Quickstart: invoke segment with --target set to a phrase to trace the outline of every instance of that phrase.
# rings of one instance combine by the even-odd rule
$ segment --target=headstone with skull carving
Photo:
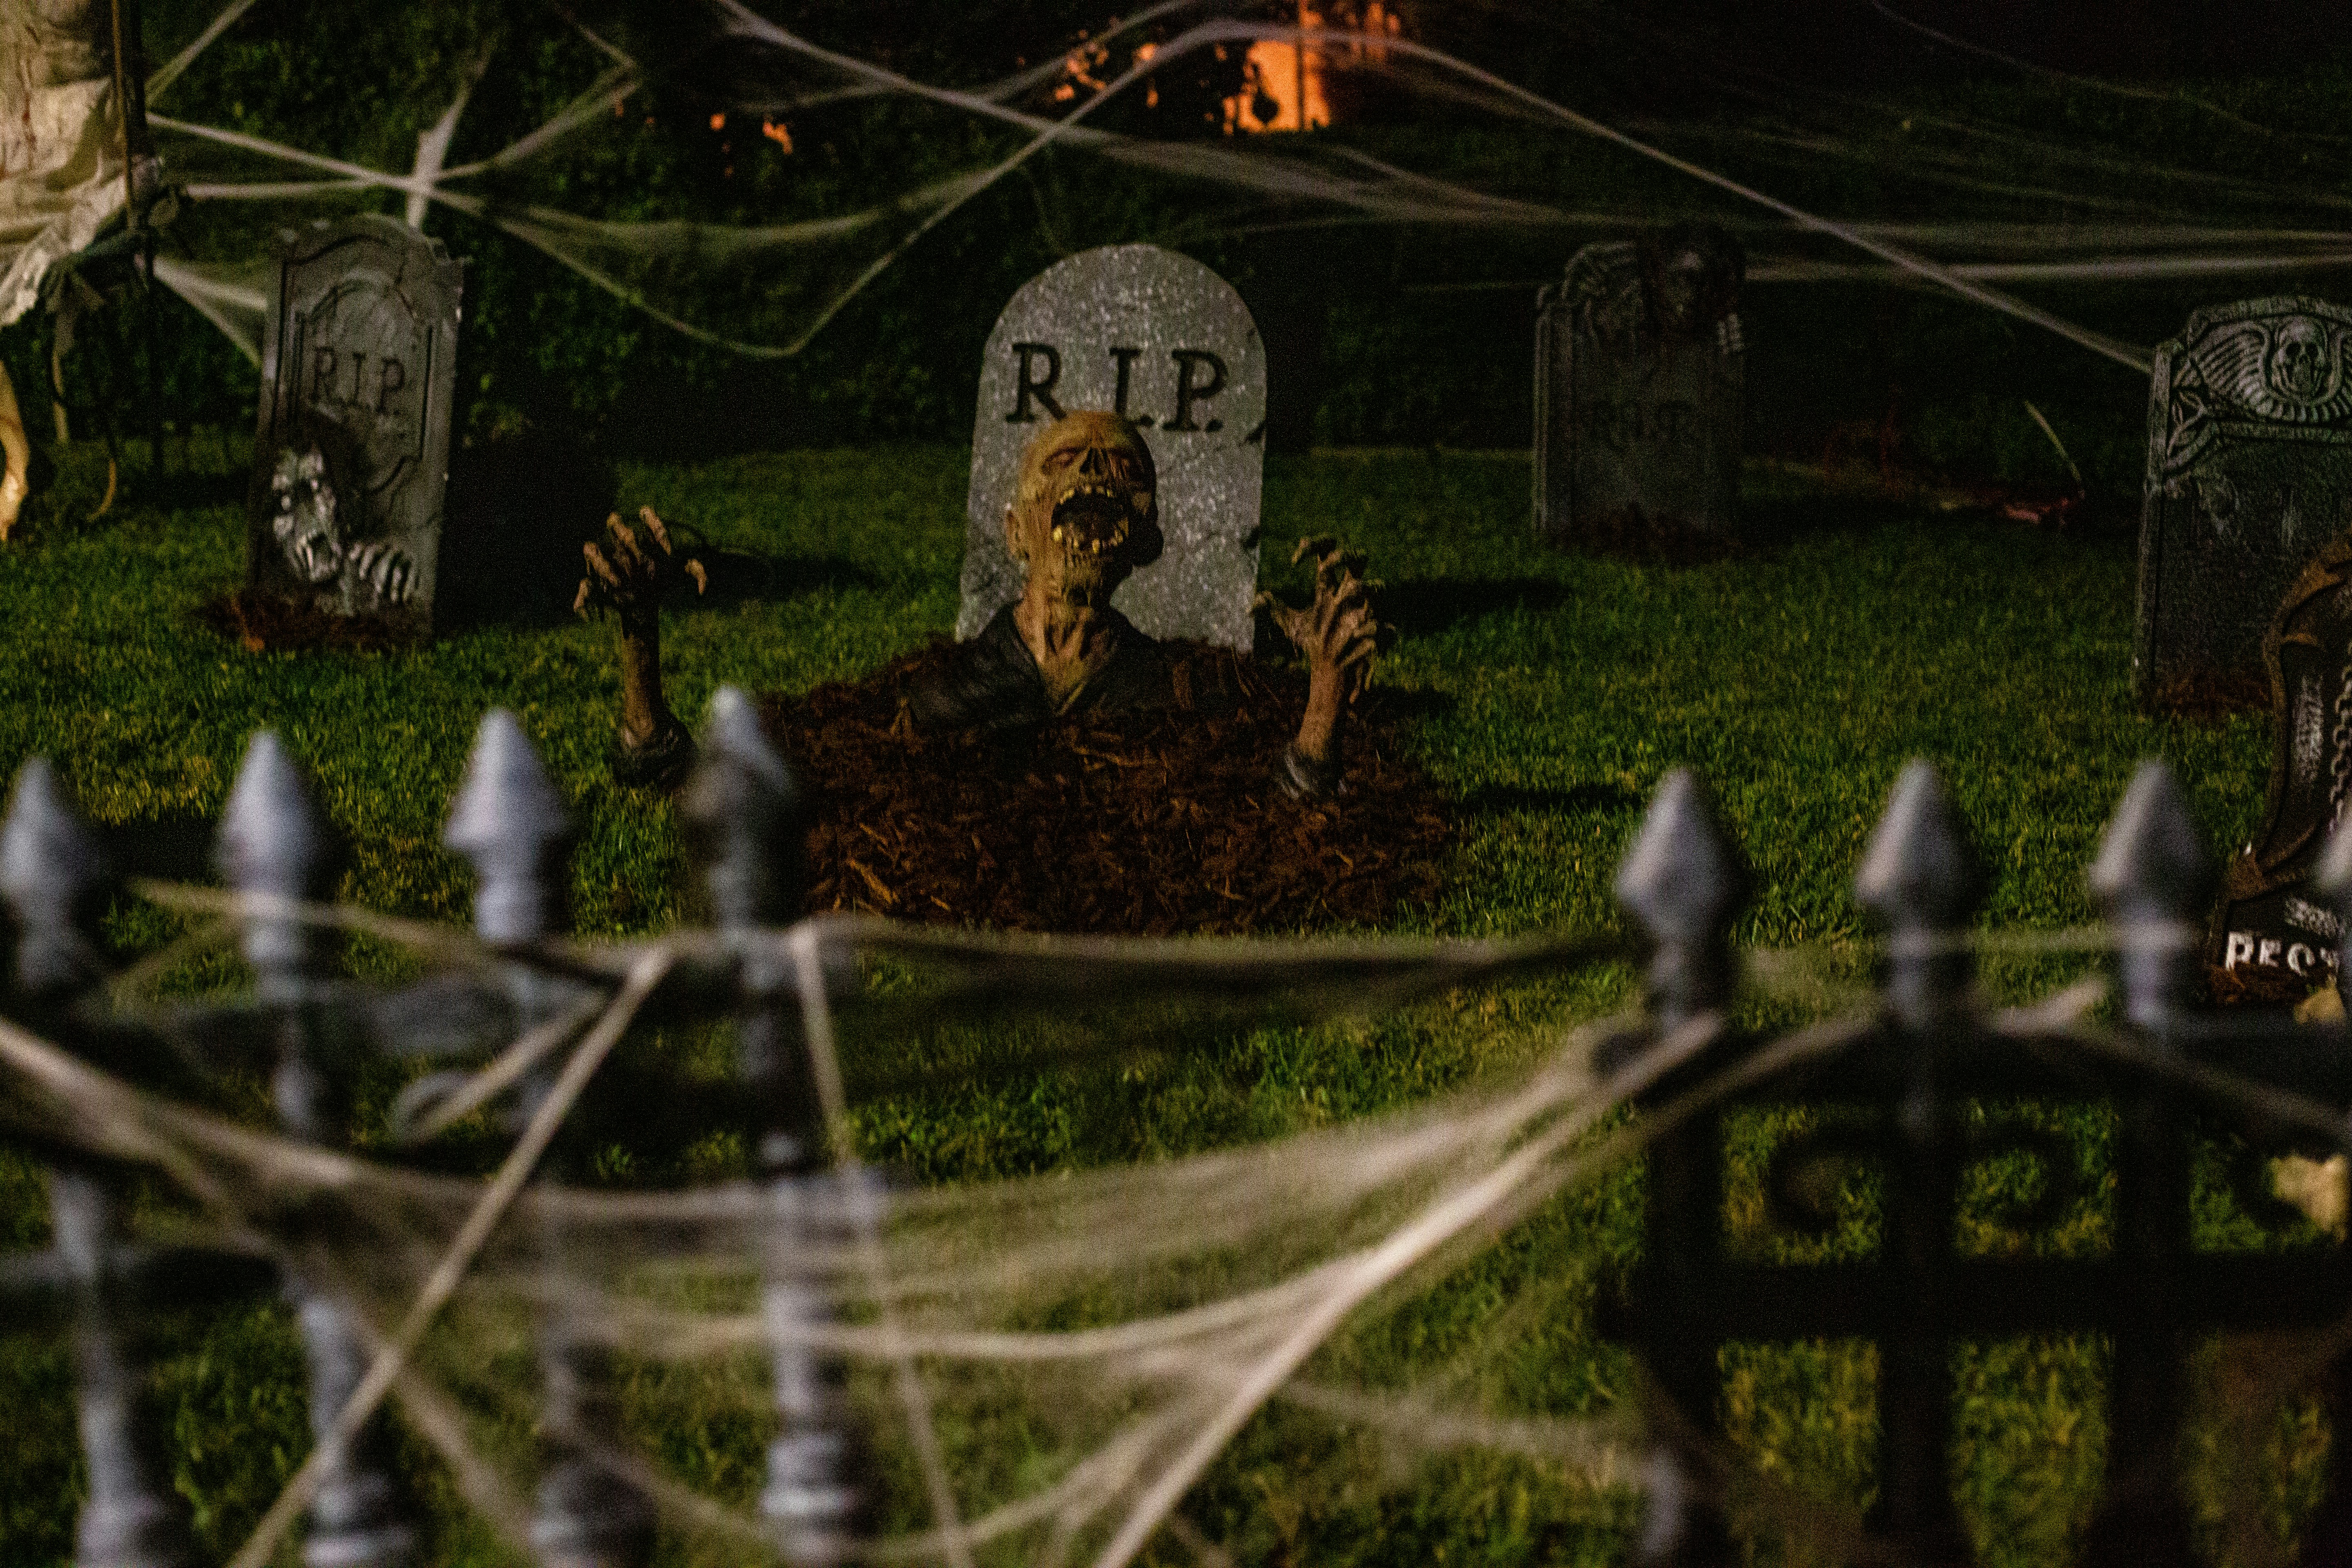
[[[2263,674],[2262,638],[2281,597],[2324,545],[2352,525],[2352,376],[2347,363],[2352,310],[2310,298],[2280,296],[2199,310],[2180,335],[2158,349],[2151,386],[2134,664],[2134,691],[2144,703],[2208,682],[2246,682]]]
[[[370,215],[284,236],[278,284],[263,331],[263,391],[248,526],[247,588],[340,615],[373,615],[416,632],[429,629],[438,566],[463,269],[438,243],[384,216]]]
[[[1612,543],[1670,534],[1728,541],[1736,536],[1744,412],[1744,344],[1736,310],[1745,260],[1735,240],[1713,226],[1686,224],[1653,231],[1636,241],[1588,245],[1572,258],[1562,283],[1539,296],[1535,383],[1534,511],[1537,536],[1559,545]]]
[[[1025,446],[1047,424],[1071,411],[1107,410],[1130,418],[1150,447],[1157,468],[1161,552],[1119,585],[1112,603],[1144,632],[1248,650],[1252,642],[1266,391],[1265,358],[1254,321],[1236,291],[1212,269],[1178,253],[1139,244],[1101,247],[1067,258],[1024,285],[1000,316],[984,353],[975,424],[958,637],[970,639],[1022,594],[1023,572],[1006,547],[1005,521]]]

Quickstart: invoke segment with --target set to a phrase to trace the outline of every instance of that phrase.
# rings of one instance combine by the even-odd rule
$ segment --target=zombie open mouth
[[[1123,496],[1107,489],[1087,486],[1059,502],[1054,509],[1051,538],[1075,553],[1100,554],[1116,549],[1129,539],[1130,512]]]

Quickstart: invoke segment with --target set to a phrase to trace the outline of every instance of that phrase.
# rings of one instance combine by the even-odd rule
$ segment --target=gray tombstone
[[[2341,535],[2321,546],[2277,605],[2260,647],[2273,696],[2273,747],[2263,825],[2255,838],[2228,863],[2209,940],[2208,962],[2263,993],[2294,993],[2336,977],[2343,927],[2330,900],[2311,887],[2311,874],[2325,844],[2352,803],[2352,535]]]
[[[1045,424],[1066,412],[1105,409],[1132,417],[1156,459],[1164,551],[1119,587],[1114,605],[1151,637],[1192,638],[1247,651],[1252,643],[1266,396],[1265,354],[1253,319],[1236,291],[1211,268],[1175,252],[1138,244],[1096,248],[1065,259],[1028,281],[1003,310],[988,342],[981,374],[968,503],[968,533],[957,637],[970,639],[1023,592],[1023,572],[1005,548],[1003,524],[1023,450]]]
[[[2352,310],[2309,298],[2280,296],[2199,310],[2179,336],[2158,348],[2151,385],[2133,675],[2135,694],[2146,704],[2184,685],[2260,678],[2263,634],[2283,595],[2324,544],[2352,525],[2352,375],[2347,375],[2347,333],[2352,331]]]
[[[1736,538],[1744,412],[1744,346],[1736,309],[1745,263],[1736,241],[1711,225],[1681,225],[1653,232],[1638,241],[1588,245],[1572,258],[1562,283],[1539,294],[1535,375],[1534,518],[1538,537],[1555,544],[1614,543],[1661,533]]]
[[[333,224],[321,223],[283,237],[278,280],[264,329],[262,399],[248,524],[247,586],[341,615],[375,614],[422,631],[430,626],[443,517],[463,268],[436,242],[383,216],[365,216]]]

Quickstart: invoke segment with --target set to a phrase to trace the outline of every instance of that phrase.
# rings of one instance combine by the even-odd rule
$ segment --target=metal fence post
[[[739,1021],[742,1076],[757,1098],[760,1120],[753,1165],[772,1195],[772,1217],[763,1246],[769,1254],[762,1309],[769,1327],[779,1428],[768,1452],[768,1475],[759,1505],[788,1562],[810,1568],[841,1562],[861,1503],[855,1471],[861,1459],[838,1359],[814,1352],[800,1336],[832,1317],[828,1303],[794,1271],[793,1253],[827,1241],[823,1220],[808,1212],[840,1199],[827,1177],[832,1161],[825,1121],[799,1023],[792,964],[770,934],[798,917],[803,890],[798,803],[789,769],[762,734],[753,703],[735,688],[722,688],[713,699],[700,760],[681,801],[709,890],[719,930],[734,949],[743,1010]]]
[[[275,1107],[286,1131],[306,1142],[339,1148],[349,1145],[349,1097],[324,1055],[316,994],[319,972],[310,926],[284,910],[263,907],[242,915],[242,951],[256,974],[260,1000],[275,1010],[277,1060],[271,1082]],[[220,832],[217,859],[233,889],[277,904],[319,900],[330,893],[326,833],[297,769],[271,731],[253,737],[233,788]],[[388,1429],[378,1416],[348,1446],[323,1457],[324,1476],[313,1499],[304,1559],[310,1568],[389,1568],[412,1559],[418,1543],[393,1465]],[[368,1362],[366,1346],[344,1303],[310,1281],[289,1280],[287,1288],[295,1306],[309,1364],[310,1420],[315,1443],[330,1443],[336,1415],[362,1379]]]
[[[119,1300],[121,1195],[114,1181],[96,1166],[61,1162],[49,1172],[54,1247],[69,1277],[79,1435],[89,1475],[89,1491],[76,1524],[76,1561],[80,1568],[181,1568],[194,1557],[182,1512],[158,1484],[163,1469],[138,1409],[141,1378],[131,1357]],[[50,763],[37,757],[21,769],[5,826],[0,827],[0,888],[19,929],[15,981],[21,1016],[51,1037],[71,1040],[70,1005],[102,973],[93,932],[112,882],[104,857],[67,801]]]
[[[1888,930],[1889,955],[1886,1004],[1899,1049],[1906,1053],[1905,1087],[1896,1109],[1885,1219],[1885,1257],[1905,1309],[1880,1341],[1881,1445],[1875,1527],[1895,1543],[1905,1561],[1924,1565],[1968,1563],[1972,1556],[1952,1505],[1948,1458],[1951,1408],[1951,1346],[1945,1310],[1953,1258],[1955,1191],[1958,1171],[1958,1105],[1951,1099],[1945,1056],[1969,1016],[1973,957],[1966,945],[1965,926],[1979,898],[1979,876],[1947,795],[1930,764],[1914,760],[1902,772],[1857,872],[1857,900]]]
[[[1644,986],[1654,1027],[1662,1035],[1729,1004],[1738,976],[1729,943],[1732,922],[1748,891],[1748,874],[1695,773],[1680,768],[1663,780],[1615,880],[1616,898],[1654,945]],[[1640,1331],[1647,1359],[1663,1389],[1687,1419],[1711,1431],[1722,1393],[1718,1345],[1702,1322],[1711,1277],[1720,1263],[1723,1126],[1720,1110],[1709,1104],[1656,1139],[1649,1152]],[[1651,1463],[1675,1468],[1654,1479],[1652,1508],[1641,1544],[1646,1558],[1694,1564],[1727,1561],[1732,1548],[1720,1511],[1699,1500],[1709,1490],[1682,1473],[1688,1459],[1663,1447]],[[1677,1075],[1666,1088],[1689,1087],[1689,1075]]]
[[[2352,1560],[2352,1352],[2338,1356],[2325,1377],[2330,1428],[2328,1490],[2320,1509],[2307,1527],[2300,1562],[2315,1568],[2331,1568]],[[2312,872],[2312,882],[2340,923],[2336,984],[2339,997],[2352,1003],[2352,824],[2337,821]]]
[[[2191,1152],[2187,1121],[2171,1094],[2153,1085],[2119,1097],[2116,1258],[2128,1266],[2134,1284],[2116,1329],[2111,1380],[2107,1497],[2085,1542],[2090,1561],[2129,1561],[2142,1568],[2183,1568],[2194,1559],[2190,1523],[2177,1484],[2183,1357],[2181,1275],[2189,1258]],[[2197,923],[2218,885],[2218,869],[2170,770],[2158,761],[2142,763],[2106,831],[2088,879],[2117,939],[2123,1006],[2127,1022],[2148,1050],[2179,1054],[2186,1014],[2200,988]]]
[[[610,1360],[572,1327],[573,1304],[561,1226],[551,1219],[541,1234],[551,1304],[541,1326],[545,1470],[538,1489],[530,1542],[543,1568],[640,1568],[651,1556],[655,1532],[654,1509],[643,1492],[594,1454],[616,1436]],[[547,934],[555,920],[571,828],[563,804],[513,714],[495,709],[483,720],[444,835],[445,844],[471,861],[476,872],[475,930],[492,947],[528,945]],[[561,1006],[555,981],[522,967],[513,980],[519,1021],[528,1029]],[[545,1104],[562,1068],[549,1063],[526,1077],[520,1099],[526,1117]]]

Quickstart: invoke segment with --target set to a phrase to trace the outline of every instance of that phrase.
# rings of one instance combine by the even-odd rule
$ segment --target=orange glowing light
[[[1134,54],[1134,62],[1139,65],[1148,63],[1157,55],[1158,49],[1156,43],[1146,41],[1138,46]],[[1159,106],[1160,98],[1155,79],[1146,79],[1146,100],[1148,108],[1155,108]]]
[[[1324,17],[1301,4],[1297,12],[1298,42],[1265,39],[1252,45],[1245,57],[1244,90],[1225,102],[1225,130],[1230,132],[1292,132],[1329,124],[1329,110],[1322,94],[1323,51],[1307,41],[1308,35],[1321,32]]]
[[[763,121],[761,131],[762,135],[777,143],[785,154],[793,153],[793,144],[788,129],[784,124]]]
[[[709,129],[715,132],[723,129],[726,116],[722,111],[712,115],[709,121]]]
[[[1244,91],[1224,102],[1226,132],[1290,132],[1329,125],[1332,116],[1324,92],[1327,60],[1342,51],[1359,59],[1380,61],[1387,58],[1386,39],[1402,36],[1402,17],[1374,0],[1359,18],[1344,19],[1339,27],[1327,31],[1324,16],[1301,4],[1297,8],[1297,42],[1265,38],[1251,46],[1245,58]]]

